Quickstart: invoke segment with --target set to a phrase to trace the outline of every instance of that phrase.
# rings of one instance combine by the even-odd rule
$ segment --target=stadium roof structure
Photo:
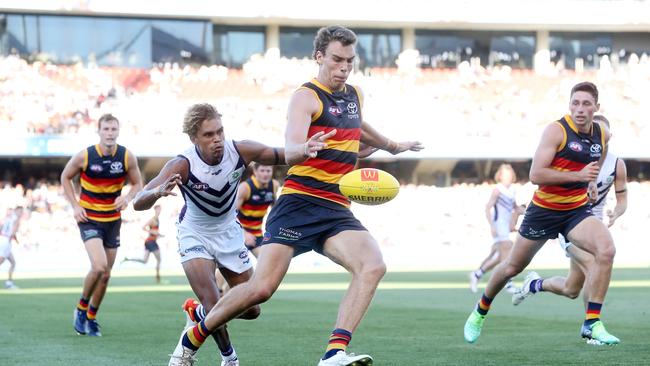
[[[646,0],[477,0],[440,1],[402,0],[397,3],[391,0],[356,0],[348,2],[345,7],[323,5],[315,8],[313,3],[296,0],[241,0],[237,1],[177,0],[142,1],[120,0],[4,0],[0,6],[0,11],[13,12],[35,12],[78,15],[184,18],[208,19],[220,23],[268,25],[272,24],[313,26],[317,24],[330,24],[337,23],[358,27],[412,27],[436,29],[542,30],[591,31],[650,31],[650,1]]]

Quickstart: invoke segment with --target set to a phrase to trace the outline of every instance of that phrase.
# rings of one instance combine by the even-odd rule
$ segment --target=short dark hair
[[[261,167],[264,166],[268,166],[272,167],[272,165],[263,164],[256,162],[252,162],[252,164],[251,164],[253,169],[256,170]]]
[[[610,127],[610,123],[608,119],[603,115],[599,115],[594,115],[593,118],[594,121],[599,121],[604,123],[608,128]]]
[[[342,26],[335,25],[335,26],[322,27],[318,30],[313,43],[314,47],[313,54],[313,58],[316,59],[317,52],[321,52],[324,56],[326,49],[331,42],[336,41],[340,42],[344,46],[356,44],[357,40],[356,34],[351,30]]]
[[[590,94],[595,99],[595,103],[598,103],[598,97],[599,93],[597,88],[595,84],[590,82],[582,82],[577,84],[572,88],[571,92],[571,96],[572,98],[573,94],[579,91],[586,92]]]
[[[105,114],[104,114],[99,118],[98,123],[98,130],[102,128],[101,127],[102,122],[115,121],[119,124],[119,120],[113,115],[109,113]]]
[[[185,114],[183,124],[183,128],[182,132],[187,134],[191,137],[195,137],[201,125],[205,120],[209,120],[221,117],[221,114],[217,111],[215,107],[210,104],[206,103],[201,103],[192,105]]]

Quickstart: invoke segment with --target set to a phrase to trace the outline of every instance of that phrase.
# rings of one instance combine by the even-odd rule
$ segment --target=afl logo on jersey
[[[112,174],[116,174],[123,173],[123,164],[120,162],[112,162],[110,166],[110,173]]]
[[[341,115],[342,113],[341,109],[337,106],[330,106],[328,110],[329,113],[337,117]]]
[[[201,182],[199,183],[195,183],[191,185],[191,189],[197,191],[204,191],[208,189],[209,189],[209,185],[207,183],[203,183]]]
[[[98,173],[103,171],[103,167],[101,165],[95,164],[91,164],[89,168],[91,171],[96,172]]]
[[[582,145],[579,142],[573,141],[569,143],[568,146],[570,149],[576,152],[581,152],[583,149]]]

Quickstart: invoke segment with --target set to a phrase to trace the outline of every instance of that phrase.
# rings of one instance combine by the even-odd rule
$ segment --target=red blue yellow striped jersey
[[[118,145],[112,155],[102,155],[99,145],[93,145],[86,148],[85,155],[84,166],[80,175],[81,190],[80,199],[80,205],[85,209],[87,216],[90,220],[102,222],[109,222],[121,219],[121,212],[117,210],[114,203],[117,197],[119,197],[126,180],[128,168],[128,152],[124,146]]]
[[[264,188],[253,175],[242,184],[247,184],[250,189],[249,199],[245,200],[238,212],[238,219],[244,229],[248,232],[257,237],[262,237],[263,233],[262,230],[263,219],[270,205],[274,203],[275,199],[275,188],[272,179]]]
[[[569,114],[556,122],[564,131],[564,137],[551,163],[550,168],[559,171],[579,171],[591,162],[598,161],[602,155],[605,144],[604,135],[597,123],[593,123],[590,133],[585,134],[578,131]],[[586,181],[556,185],[540,185],[534,194],[532,202],[536,205],[548,209],[562,211],[571,210],[586,205],[588,201],[587,191],[588,185]]]
[[[304,84],[301,88],[311,91],[318,100],[320,105],[319,109],[312,117],[308,133],[308,138],[321,131],[327,133],[336,128],[337,133],[327,141],[327,148],[318,152],[317,158],[310,158],[303,162],[292,166],[289,170],[281,194],[296,194],[314,203],[337,209],[350,206],[350,201],[340,192],[338,184],[341,177],[354,169],[358,155],[361,132],[361,96],[355,87],[346,84],[341,92],[334,92],[314,79]]]
[[[154,234],[150,232],[148,236],[145,240],[145,242],[154,241],[156,241],[159,235],[158,234]],[[150,231],[154,231],[152,230],[158,231],[159,229],[159,221],[158,219],[154,219],[155,224],[150,225],[149,228]]]

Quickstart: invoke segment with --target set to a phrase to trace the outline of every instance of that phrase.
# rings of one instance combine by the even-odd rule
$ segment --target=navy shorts
[[[104,248],[118,248],[120,245],[120,236],[121,220],[119,220],[108,222],[99,222],[90,220],[87,222],[82,222],[78,223],[78,228],[79,226],[82,241],[85,242],[91,239],[98,238],[102,240]]]
[[[519,234],[525,238],[531,240],[545,240],[557,238],[559,233],[566,237],[569,232],[581,222],[588,217],[593,216],[591,206],[587,205],[571,210],[564,211],[552,210],[540,207],[531,202],[526,210],[524,218],[519,230]]]
[[[324,242],[328,239],[343,231],[368,231],[365,227],[357,220],[349,209],[335,209],[313,203],[294,194],[281,195],[273,207],[267,219],[266,228],[262,244],[277,243],[294,247],[294,256],[313,250],[322,254]]]
[[[159,250],[159,246],[155,240],[148,240],[150,241],[145,241],[145,249],[150,252],[153,252]]]

